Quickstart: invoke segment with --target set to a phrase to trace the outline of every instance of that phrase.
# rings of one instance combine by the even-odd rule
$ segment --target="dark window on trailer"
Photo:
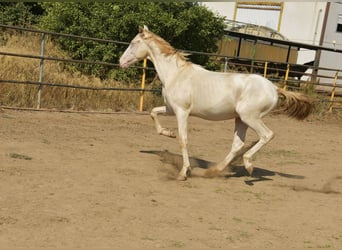
[[[342,14],[339,14],[338,16],[337,23],[337,27],[336,31],[338,32],[342,32]]]

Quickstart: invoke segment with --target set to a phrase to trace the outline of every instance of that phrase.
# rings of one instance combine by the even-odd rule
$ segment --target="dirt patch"
[[[342,180],[342,176],[336,176],[327,181],[322,187],[323,188],[311,188],[302,186],[292,185],[278,185],[282,187],[287,187],[295,191],[305,191],[321,193],[326,194],[341,194],[341,192],[333,189],[332,186],[336,182],[339,180]]]
[[[264,121],[275,133],[275,139],[254,157],[255,172],[253,177],[249,177],[238,159],[223,173],[212,178],[204,178],[203,173],[207,168],[224,158],[231,147],[234,121],[211,122],[191,117],[189,125],[189,146],[193,170],[192,177],[185,182],[174,181],[182,162],[178,140],[157,135],[149,116],[132,114],[111,115],[75,114],[7,111],[0,113],[0,235],[0,245],[18,247],[131,247],[261,247],[342,247],[342,189],[341,120],[332,119],[326,120],[311,119],[300,122],[281,116],[269,116]],[[175,117],[160,117],[164,126],[176,130]],[[253,131],[248,131],[247,141],[250,145],[257,139]]]

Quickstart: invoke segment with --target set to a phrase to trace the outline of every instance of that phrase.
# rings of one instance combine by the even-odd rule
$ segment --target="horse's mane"
[[[179,51],[173,47],[165,40],[159,36],[150,31],[146,31],[148,32],[148,35],[145,39],[152,41],[159,49],[161,53],[167,56],[175,55],[177,58],[187,62],[188,60],[187,56],[190,54],[184,53]]]

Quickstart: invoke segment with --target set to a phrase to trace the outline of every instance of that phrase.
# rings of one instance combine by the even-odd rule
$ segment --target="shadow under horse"
[[[243,165],[237,165],[239,159],[240,159],[244,152],[241,152],[234,160],[224,171],[220,172],[212,172],[208,171],[212,166],[216,165],[216,163],[208,161],[195,157],[190,157],[190,164],[192,169],[191,174],[192,177],[213,178],[223,178],[244,177],[242,176],[250,177],[249,173],[246,170]],[[163,151],[159,150],[142,150],[141,153],[153,154],[159,156],[161,161],[172,166],[172,169],[165,169],[170,179],[177,179],[178,171],[182,168],[183,162],[182,155],[178,154],[172,153],[166,150]],[[268,177],[278,175],[282,177],[294,179],[304,179],[304,176],[288,174],[264,169],[256,167],[254,170],[252,177],[244,181],[248,185],[254,185],[255,182],[266,181],[271,181],[272,179]],[[244,150],[248,150],[249,147]]]

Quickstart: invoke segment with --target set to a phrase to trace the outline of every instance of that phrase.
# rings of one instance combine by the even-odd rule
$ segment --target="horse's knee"
[[[260,140],[265,143],[267,143],[273,139],[274,137],[274,133],[273,131],[269,131],[268,133],[260,137]]]
[[[150,115],[153,120],[157,117],[157,113],[152,110],[150,114]]]
[[[245,144],[244,142],[240,140],[241,141],[237,141],[233,142],[232,149],[231,148],[231,153],[236,154],[243,148]]]

